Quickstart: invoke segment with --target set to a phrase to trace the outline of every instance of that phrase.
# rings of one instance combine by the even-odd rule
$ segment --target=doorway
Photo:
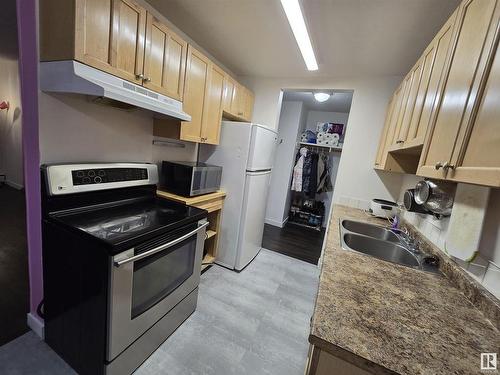
[[[303,90],[283,90],[278,130],[278,143],[269,193],[263,241],[263,247],[316,265],[321,255],[327,224],[329,220],[337,171],[340,162],[353,94],[353,90],[329,90],[305,89]]]
[[[28,331],[26,319],[29,308],[28,256],[26,236],[26,216],[24,184],[22,134],[21,104],[16,6],[16,0],[7,0],[2,3],[2,11],[0,15],[0,30],[2,37],[2,42],[0,46],[0,290],[2,291],[0,299],[0,346],[23,334]]]

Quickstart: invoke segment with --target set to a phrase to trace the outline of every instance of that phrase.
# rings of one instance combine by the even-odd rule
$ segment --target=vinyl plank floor
[[[315,230],[287,223],[282,229],[265,223],[262,247],[295,258],[313,264],[318,264],[321,253],[325,231],[324,227],[320,232]]]
[[[139,375],[159,374],[172,375],[227,375],[237,374],[266,375],[303,375],[307,359],[309,326],[317,290],[319,271],[314,265],[263,249],[251,264],[239,273],[214,265],[201,276],[198,305],[196,312],[164,342],[135,372]],[[47,345],[30,332],[0,348],[0,374],[75,374]]]

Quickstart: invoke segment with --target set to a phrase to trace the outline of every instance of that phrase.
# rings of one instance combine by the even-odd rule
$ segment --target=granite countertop
[[[361,210],[335,205],[333,211],[322,268],[317,299],[312,321],[309,341],[317,347],[360,367],[377,374],[471,374],[480,373],[480,352],[500,352],[500,331],[445,277],[386,262],[341,248],[339,233],[339,219],[348,218],[356,220],[384,224],[382,220],[369,217]]]

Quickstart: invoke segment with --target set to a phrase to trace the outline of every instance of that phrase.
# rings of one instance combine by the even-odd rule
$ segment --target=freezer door
[[[242,270],[247,264],[251,262],[261,249],[266,208],[267,196],[269,187],[271,172],[268,171],[264,172],[248,172],[246,174],[244,199],[239,231],[237,259],[235,266],[236,270]]]
[[[274,155],[277,139],[277,133],[270,129],[261,125],[252,124],[252,127],[250,147],[247,166],[247,171],[257,171],[268,170],[272,168],[274,159]]]

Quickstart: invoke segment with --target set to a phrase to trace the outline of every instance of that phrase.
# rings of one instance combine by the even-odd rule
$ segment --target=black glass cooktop
[[[206,211],[164,199],[160,198],[151,198],[146,200],[142,200],[131,203],[97,209],[85,210],[69,214],[56,214],[52,217],[66,225],[78,229],[112,245],[123,244],[148,234],[162,234],[179,227],[199,220],[206,216]]]

